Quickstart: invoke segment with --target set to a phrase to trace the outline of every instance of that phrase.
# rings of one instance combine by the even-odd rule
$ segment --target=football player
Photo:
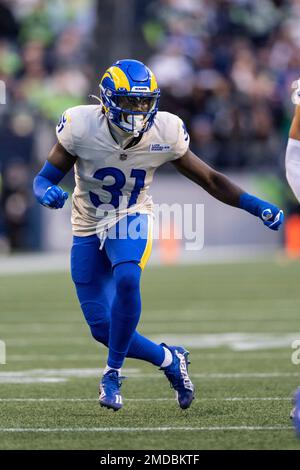
[[[290,129],[288,142],[286,152],[286,176],[289,184],[299,202],[300,202],[300,78],[292,84],[293,91],[292,96],[292,101],[295,106],[295,110],[294,115]],[[300,386],[294,394],[294,407],[290,415],[294,422],[297,434],[300,436]]]
[[[295,106],[295,111],[289,133],[289,137],[286,152],[286,174],[288,182],[295,195],[300,203],[300,105],[300,79],[299,79],[293,83],[292,88],[293,86],[292,101]]]
[[[148,192],[155,170],[166,162],[172,162],[177,170],[203,188],[214,197],[227,204],[243,209],[260,218],[266,226],[277,231],[283,220],[283,213],[275,206],[243,191],[226,177],[207,165],[189,149],[189,136],[182,120],[176,115],[158,111],[160,92],[154,74],[143,63],[133,60],[120,60],[113,64],[103,75],[100,85],[100,104],[78,106],[65,111],[56,129],[58,141],[50,151],[47,161],[34,180],[34,192],[40,204],[53,209],[62,208],[68,196],[58,185],[68,171],[74,166],[76,185],[72,200],[72,223],[74,239],[71,254],[71,272],[81,307],[93,337],[108,348],[108,357],[100,385],[99,405],[117,410],[122,407],[120,370],[126,357],[141,359],[160,367],[175,390],[179,406],[184,409],[191,405],[195,391],[188,374],[188,352],[184,347],[156,344],[140,334],[136,330],[141,313],[140,278],[151,251],[152,223],[152,202]],[[132,226],[139,226],[139,238],[130,234]]]

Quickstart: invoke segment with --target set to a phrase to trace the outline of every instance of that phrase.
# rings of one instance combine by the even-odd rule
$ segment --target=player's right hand
[[[46,207],[48,207],[54,209],[59,209],[63,207],[65,203],[65,202],[68,198],[68,193],[58,186],[54,185],[47,189],[40,203]]]

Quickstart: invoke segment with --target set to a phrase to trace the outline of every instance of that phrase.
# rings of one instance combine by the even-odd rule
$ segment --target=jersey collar
[[[123,149],[124,150],[130,149],[131,148],[137,145],[141,140],[144,134],[142,133],[137,137],[133,137],[126,145]],[[116,144],[120,145],[118,141],[115,138],[112,132],[107,118],[104,115],[104,117],[106,121],[106,125],[108,129],[108,131],[115,144]]]

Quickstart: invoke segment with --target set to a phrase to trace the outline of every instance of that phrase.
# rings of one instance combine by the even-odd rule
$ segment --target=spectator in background
[[[300,41],[299,26],[300,14],[300,3],[296,0],[162,0],[152,2],[148,8],[146,20],[143,27],[145,37],[153,52],[148,64],[159,77],[162,90],[162,107],[180,115],[193,135],[195,151],[207,158],[210,163],[224,169],[246,168],[251,169],[263,168],[268,171],[282,168],[281,160],[290,112],[289,90],[290,84],[299,75]]]
[[[45,0],[0,0],[0,80],[4,81],[6,86],[6,105],[0,105],[0,130],[1,138],[0,171],[2,183],[0,187],[0,249],[9,245],[11,250],[32,249],[38,240],[34,237],[37,228],[36,208],[31,198],[31,188],[32,172],[40,159],[45,160],[44,149],[47,142],[51,148],[54,124],[64,109],[85,102],[89,87],[88,77],[91,73],[88,56],[90,32],[93,24],[94,0],[78,0],[72,3],[66,0],[49,2]],[[35,230],[31,230],[31,223],[34,223]]]
[[[137,29],[141,29],[151,52],[148,63],[158,77],[162,92],[161,107],[181,116],[193,136],[194,150],[221,170],[254,170],[271,174],[282,169],[285,140],[288,132],[292,110],[290,100],[290,83],[298,78],[300,65],[300,0],[147,0],[139,10]],[[0,214],[0,239],[5,234],[14,250],[28,247],[30,224],[36,207],[32,205],[28,190],[31,182],[31,170],[44,159],[44,148],[51,148],[54,124],[63,109],[86,102],[92,75],[89,53],[96,16],[96,0],[0,0],[0,79],[6,83],[7,105],[0,105],[0,131],[1,137],[0,172],[2,176]],[[22,234],[13,237],[18,225]],[[14,184],[11,174],[15,176],[19,184]]]
[[[19,25],[16,19],[11,10],[10,5],[12,3],[7,0],[0,0],[0,40],[4,38],[9,39],[16,42],[19,32]]]

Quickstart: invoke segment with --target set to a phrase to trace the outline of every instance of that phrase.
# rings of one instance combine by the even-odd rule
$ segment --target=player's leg
[[[129,350],[130,345],[134,337],[135,331],[140,317],[141,311],[140,280],[142,271],[150,255],[152,242],[152,233],[151,220],[150,216],[137,214],[137,216],[127,216],[120,220],[118,224],[109,231],[105,244],[105,249],[113,267],[113,274],[116,286],[116,295],[112,306],[109,344],[108,367],[116,369],[120,369]]]
[[[103,345],[108,346],[111,308],[116,293],[115,280],[113,276],[111,264],[106,254],[105,250],[99,250],[100,244],[99,238],[95,235],[90,237],[74,237],[74,241],[71,256],[71,271],[81,309],[90,328],[92,336]],[[127,354],[127,357],[143,360],[158,366],[168,365],[168,351],[161,345],[157,344],[135,331]]]
[[[71,258],[71,271],[80,305],[93,337],[99,342],[108,347],[109,335],[111,305],[116,294],[115,281],[112,274],[111,264],[106,254],[105,250],[99,250],[100,242],[97,236],[90,237],[74,237]],[[143,360],[158,366],[162,366],[163,362],[167,365],[166,355],[167,353],[164,347],[153,342],[136,331],[133,336],[128,352],[127,357]]]
[[[141,272],[144,268],[151,253],[152,239],[152,217],[138,214],[134,216],[129,216],[120,221],[114,232],[115,237],[110,234],[105,243],[105,249],[112,264],[116,286],[116,296],[112,306],[109,342],[109,351],[107,367],[106,371],[120,369],[126,356],[140,358],[143,348],[146,347],[148,357],[152,355],[152,362],[160,365],[176,393],[179,404],[182,408],[188,408],[194,397],[194,387],[188,376],[188,353],[183,347],[169,347],[165,345],[156,345],[135,332],[141,312],[140,281]],[[145,356],[145,349],[143,355]]]
[[[110,318],[112,302],[116,297],[116,309],[122,308],[122,302],[125,302],[124,310],[134,307],[135,299],[134,295],[128,296],[126,291],[123,295],[116,296],[116,282],[113,276],[111,264],[106,254],[105,250],[99,250],[100,244],[99,238],[96,235],[87,237],[74,237],[73,245],[71,255],[71,272],[82,311],[89,326],[93,337],[99,342],[107,346],[109,342]],[[162,346],[154,343],[136,332],[134,332],[128,353],[129,357],[141,359],[152,363],[159,366],[163,363],[167,364],[165,357],[171,356],[170,352]],[[120,396],[119,392],[120,384],[119,377],[114,372],[105,378],[108,384],[102,383],[100,399],[103,391],[106,387],[105,399],[110,407],[117,408],[121,408]],[[116,269],[115,274],[120,290],[125,282],[127,287],[129,275],[125,280],[121,270]],[[140,269],[136,264],[135,266],[140,273]],[[118,404],[113,402],[118,399]],[[131,301],[131,305],[126,304]]]
[[[111,305],[116,292],[115,282],[112,276],[111,265],[104,250],[99,250],[100,241],[96,235],[89,237],[74,237],[74,243],[72,248],[71,265],[72,278],[75,284],[77,293],[81,307],[92,334],[95,339],[106,346],[108,346],[109,340],[110,318]],[[180,384],[180,380],[178,380],[179,364],[179,360],[173,347],[169,349],[166,345],[158,345],[141,335],[135,330],[127,353],[127,357],[135,358],[147,361],[162,368],[173,386],[172,380]],[[109,382],[113,381],[113,387],[118,400],[120,399],[118,390],[120,386],[118,376],[114,374],[116,376],[110,378]],[[182,348],[176,348],[177,352],[182,350]],[[118,403],[118,410],[122,404]],[[120,278],[124,277],[121,272]],[[147,258],[143,258],[144,262]]]
[[[149,225],[147,216],[139,216],[140,228],[143,232],[139,238],[132,238],[130,231],[130,223],[135,219],[132,215],[123,219],[108,232],[105,244],[105,249],[112,266],[116,292],[111,311],[109,338],[109,350],[107,363],[100,386],[101,392],[99,400],[101,406],[117,410],[122,407],[122,398],[120,392],[120,371],[125,358],[129,353],[131,344],[136,336],[136,329],[140,316],[141,311],[140,280],[142,267],[151,252],[151,240],[148,236]],[[164,348],[155,346],[162,354]]]
[[[71,255],[71,272],[73,281],[75,285],[78,298],[82,311],[89,326],[93,337],[99,342],[108,347],[110,316],[110,312],[112,300],[115,292],[111,271],[111,265],[104,250],[99,250],[100,241],[98,237],[96,235],[85,237],[74,237]]]
[[[114,266],[113,272],[116,288],[116,294],[112,305],[111,314],[109,342],[109,352],[107,364],[109,368],[117,369],[121,369],[122,365],[127,354],[140,317],[141,311],[140,284],[141,268],[134,262],[124,262]]]
[[[104,250],[99,250],[100,242],[99,238],[95,235],[90,237],[74,237],[74,241],[71,256],[71,267],[72,277],[75,284],[77,293],[81,307],[92,334],[95,339],[107,346],[109,341],[110,313],[112,299],[115,295],[115,291],[111,271],[111,265]],[[122,405],[122,400],[119,391],[121,385],[119,376],[117,371],[111,370],[108,374],[104,375],[100,385],[100,390],[99,401],[101,405],[118,410]]]

